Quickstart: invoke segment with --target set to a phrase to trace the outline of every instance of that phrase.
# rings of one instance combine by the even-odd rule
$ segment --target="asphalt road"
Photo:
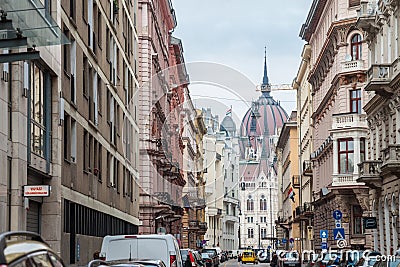
[[[227,261],[221,264],[220,263],[220,267],[238,267],[253,266],[264,267],[268,267],[271,265],[268,263],[261,263],[255,264],[255,265],[250,263],[244,264],[238,262],[237,259],[234,259]]]

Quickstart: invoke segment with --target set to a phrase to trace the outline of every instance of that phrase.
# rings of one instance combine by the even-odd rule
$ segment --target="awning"
[[[62,32],[60,28],[51,16],[46,10],[44,6],[40,0],[0,0],[0,9],[1,13],[0,26],[0,43],[2,48],[29,47],[35,47],[55,45],[65,44],[70,43],[68,39]],[[17,41],[21,39],[26,38],[26,42]]]

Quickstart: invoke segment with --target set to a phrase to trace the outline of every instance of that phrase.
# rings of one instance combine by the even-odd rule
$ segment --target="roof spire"
[[[266,47],[265,45],[264,58],[264,70],[263,81],[261,87],[261,91],[263,92],[267,92],[269,96],[270,89],[270,85],[267,70],[267,57],[266,52],[267,54]]]

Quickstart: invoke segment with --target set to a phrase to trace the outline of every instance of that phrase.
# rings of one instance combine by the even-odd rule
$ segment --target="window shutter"
[[[361,5],[360,4],[360,0],[349,0],[349,7],[353,7]]]

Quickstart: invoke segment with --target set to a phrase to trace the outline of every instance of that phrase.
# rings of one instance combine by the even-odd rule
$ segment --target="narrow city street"
[[[221,264],[220,263],[220,267],[238,267],[251,266],[264,267],[268,267],[271,265],[268,263],[264,263],[252,264],[250,263],[246,264],[240,263],[236,260],[238,259],[234,259],[230,260]]]

